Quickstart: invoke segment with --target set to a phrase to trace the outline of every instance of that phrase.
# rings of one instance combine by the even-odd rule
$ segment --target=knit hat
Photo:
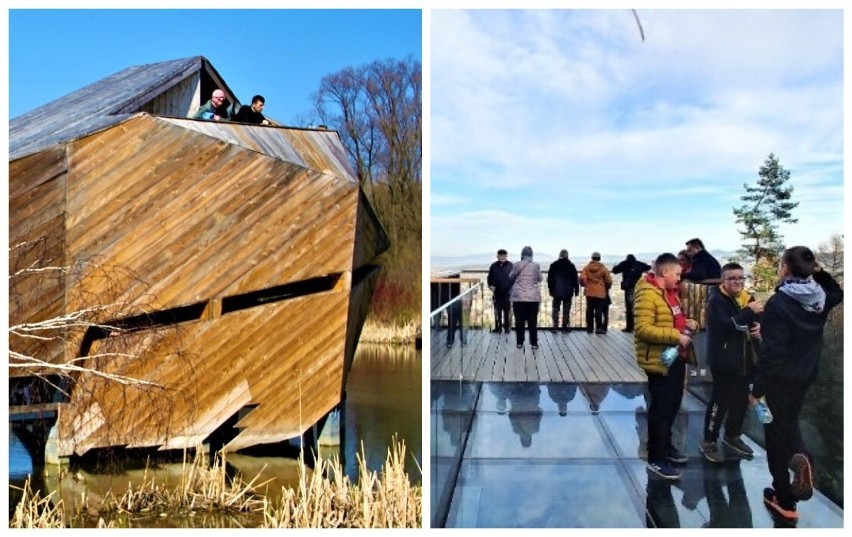
[[[559,257],[567,259],[569,254],[568,255],[568,251],[566,249],[562,249],[559,254]]]
[[[533,255],[533,251],[531,247],[530,246],[526,246],[522,248],[521,256],[524,257],[532,257]]]
[[[598,252],[593,252],[591,257],[593,261],[594,260],[600,260],[601,258],[601,254]]]

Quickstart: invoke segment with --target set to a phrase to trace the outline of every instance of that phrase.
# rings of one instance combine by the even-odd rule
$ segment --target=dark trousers
[[[525,326],[529,326],[530,338],[531,345],[538,346],[537,333],[537,318],[540,302],[513,302],[513,307],[515,319],[516,335],[516,343],[521,346],[524,342],[524,334]]]
[[[605,298],[586,297],[586,328],[589,333],[597,329],[606,330],[606,325],[604,321],[604,313],[607,306]]]
[[[725,433],[726,437],[737,437],[741,434],[746,412],[748,407],[749,383],[750,377],[718,371],[711,368],[713,380],[711,397],[706,410],[704,424],[704,441],[717,441],[724,422]]]
[[[552,305],[552,315],[553,327],[558,328],[556,327],[568,328],[570,322],[571,299],[553,298]],[[560,308],[562,311],[562,321],[560,325],[559,321]]]
[[[447,308],[448,316],[447,346],[453,345],[456,328],[458,328],[462,345],[466,344],[465,332],[462,323],[462,317],[463,311],[461,301],[457,301]]]
[[[794,453],[803,453],[812,461],[810,454],[806,451],[799,424],[799,416],[803,406],[807,385],[794,383],[786,379],[769,382],[765,396],[767,404],[773,415],[773,422],[764,425],[765,439],[768,467],[773,479],[773,487],[780,502],[788,506],[795,503],[792,493],[788,465]]]
[[[650,398],[648,413],[648,441],[647,449],[649,462],[663,459],[672,443],[672,429],[682,402],[686,369],[685,363],[681,360],[676,360],[674,364],[669,368],[668,375],[662,375],[651,373],[647,373]]]
[[[511,307],[511,303],[508,294],[505,296],[499,296],[495,293],[493,301],[495,324],[495,330],[509,332],[511,325],[510,313]]]
[[[625,299],[626,325],[626,330],[632,331],[634,328],[634,316],[633,312],[634,298],[634,291],[632,288],[624,291]]]

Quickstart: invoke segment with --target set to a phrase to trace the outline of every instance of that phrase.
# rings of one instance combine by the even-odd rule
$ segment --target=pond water
[[[338,455],[346,473],[353,482],[357,482],[358,472],[357,454],[363,451],[367,467],[375,472],[381,470],[394,437],[403,442],[406,448],[406,470],[412,483],[421,484],[422,444],[422,402],[421,352],[412,347],[360,344],[347,380],[346,399],[340,419],[340,446],[320,446],[320,454],[328,460]],[[9,467],[10,485],[21,487],[29,474],[33,476],[32,490],[41,490],[43,496],[56,490],[68,513],[81,507],[80,499],[84,490],[93,503],[110,490],[119,495],[126,490],[129,482],[140,483],[145,478],[151,479],[152,471],[145,474],[144,461],[137,464],[125,464],[121,471],[103,472],[72,467],[60,477],[56,467],[48,467],[46,477],[43,468],[33,466],[30,456],[20,441],[9,429]],[[272,499],[280,495],[281,486],[294,486],[299,480],[299,464],[297,460],[281,457],[258,457],[231,453],[227,458],[229,472],[239,472],[248,480],[259,474],[259,482],[270,480],[260,491]],[[258,517],[215,514],[184,513],[164,517],[153,515],[147,518],[134,518],[133,527],[250,527],[260,525]],[[153,475],[158,483],[175,483],[181,472],[181,462],[160,464]],[[10,516],[20,495],[10,488]],[[83,525],[95,524],[98,517],[93,517]]]

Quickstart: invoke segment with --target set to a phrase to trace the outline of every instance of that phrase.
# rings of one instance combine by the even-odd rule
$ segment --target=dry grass
[[[266,508],[264,527],[271,528],[419,528],[422,524],[422,487],[411,485],[404,471],[405,449],[404,443],[395,442],[394,447],[390,449],[380,477],[365,466],[363,453],[358,456],[359,470],[358,484],[352,484],[343,471],[337,458],[330,461],[319,458],[314,471],[309,478],[303,469],[300,474],[300,484],[298,490],[283,488],[280,505]]]
[[[110,518],[114,515],[150,515],[154,513],[193,513],[201,511],[256,513],[263,518],[262,527],[290,528],[371,527],[420,527],[422,523],[422,490],[420,486],[412,486],[404,470],[406,449],[404,443],[395,442],[389,452],[381,473],[371,472],[365,465],[363,453],[358,456],[359,479],[357,484],[352,484],[337,459],[330,461],[318,458],[314,471],[310,472],[301,465],[298,489],[283,487],[281,499],[275,506],[253,491],[266,483],[255,484],[259,476],[247,483],[238,478],[231,480],[226,475],[223,463],[217,457],[211,466],[199,449],[191,461],[185,456],[179,483],[174,488],[147,478],[137,487],[130,486],[120,497],[107,492],[101,505],[89,507],[84,500],[85,510]],[[66,528],[63,501],[52,504],[53,493],[42,499],[37,491],[34,495],[27,480],[20,501],[10,522],[11,528]],[[96,527],[116,528],[115,521],[106,522],[101,517]]]
[[[22,489],[23,497],[16,507],[10,522],[10,528],[59,528],[64,527],[63,518],[64,509],[60,499],[56,505],[52,505],[52,493],[42,499],[39,491],[32,492],[29,479],[27,479]]]
[[[144,479],[142,484],[135,489],[130,485],[122,496],[117,498],[108,493],[100,509],[100,513],[139,513],[177,511],[208,511],[212,510],[246,512],[262,511],[264,503],[253,491],[257,477],[247,484],[239,479],[229,480],[225,472],[225,466],[217,456],[211,466],[205,453],[196,448],[193,460],[189,460],[185,453],[179,484],[174,488],[168,488],[165,483],[157,484],[154,479]]]
[[[420,334],[420,323],[413,321],[409,321],[403,324],[384,324],[374,322],[368,319],[363,328],[359,341],[365,343],[398,344],[412,344]]]

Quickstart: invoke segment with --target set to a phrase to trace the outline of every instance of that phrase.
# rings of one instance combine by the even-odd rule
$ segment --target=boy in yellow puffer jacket
[[[677,480],[681,475],[673,463],[686,463],[687,457],[672,445],[672,428],[681,405],[686,372],[686,361],[695,362],[695,357],[690,336],[683,332],[697,330],[698,324],[694,319],[687,319],[681,308],[678,296],[678,286],[682,270],[676,255],[665,253],[657,257],[652,272],[639,280],[634,291],[634,342],[637,362],[647,375],[650,400],[648,411],[647,469],[665,479]],[[668,368],[659,360],[665,348],[677,346],[679,358]]]

